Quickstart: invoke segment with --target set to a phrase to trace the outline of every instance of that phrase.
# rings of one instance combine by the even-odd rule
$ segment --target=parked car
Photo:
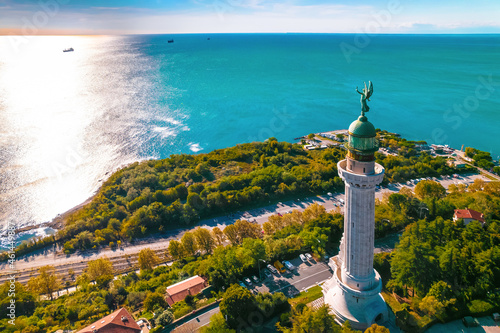
[[[305,256],[308,260],[312,260],[313,258],[311,254],[307,253],[306,252]]]
[[[253,277],[252,275],[252,281],[253,279],[254,283],[259,283],[259,279],[254,275]]]
[[[246,288],[246,286],[243,282],[239,281],[238,284],[241,286]]]
[[[247,286],[251,287],[252,285],[252,283],[250,279],[249,278],[245,278],[244,281]]]
[[[272,278],[272,274],[269,270],[265,269],[264,272],[264,276],[267,278]]]
[[[300,254],[299,257],[302,261],[302,262],[306,262],[307,260],[306,256],[304,254]]]
[[[295,269],[296,267],[293,265],[288,261],[284,261],[283,263],[287,269],[291,271]]]
[[[275,267],[270,264],[269,265],[268,263],[267,268],[271,273],[277,274],[279,273],[277,269]]]
[[[274,266],[281,274],[282,272],[282,274],[286,272],[285,267],[278,261],[277,260],[274,264]]]
[[[463,324],[467,327],[478,327],[479,325],[478,319],[468,316],[463,318],[462,319]]]

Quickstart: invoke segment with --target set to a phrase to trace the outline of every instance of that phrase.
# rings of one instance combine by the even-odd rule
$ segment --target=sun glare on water
[[[92,45],[97,42],[102,43],[117,37],[35,37],[15,51],[7,37],[0,37],[0,140],[1,174],[10,174],[9,181],[3,182],[0,192],[0,205],[18,205],[23,207],[13,216],[1,216],[2,220],[19,218],[19,222],[48,220],[71,207],[84,201],[96,188],[105,171],[111,167],[116,151],[100,132],[107,112],[111,112],[109,98],[103,91],[101,73],[95,63],[96,56],[103,50]],[[62,52],[68,48],[73,48],[75,52]],[[94,135],[94,140],[88,139]]]

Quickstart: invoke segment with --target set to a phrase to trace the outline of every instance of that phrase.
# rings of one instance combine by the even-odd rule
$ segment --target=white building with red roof
[[[197,275],[192,277],[170,286],[166,290],[166,295],[165,299],[170,306],[179,301],[183,301],[188,294],[193,296],[199,293],[206,287],[207,287],[207,283],[205,279]]]
[[[471,209],[456,209],[454,212],[453,221],[456,221],[460,219],[463,219],[465,225],[466,225],[475,220],[480,222],[484,225],[485,221],[484,216],[485,215],[481,213]]]

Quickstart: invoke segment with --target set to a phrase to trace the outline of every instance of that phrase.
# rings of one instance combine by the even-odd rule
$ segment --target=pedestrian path
[[[324,297],[322,297],[315,300],[310,303],[313,310],[317,310],[318,309],[323,305],[324,305]]]

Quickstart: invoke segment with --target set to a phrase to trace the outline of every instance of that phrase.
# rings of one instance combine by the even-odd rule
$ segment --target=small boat
[[[72,52],[75,50],[72,48],[66,48],[68,49],[64,49],[63,52]]]
[[[173,43],[174,41],[175,40],[172,39],[168,40],[168,43]]]

